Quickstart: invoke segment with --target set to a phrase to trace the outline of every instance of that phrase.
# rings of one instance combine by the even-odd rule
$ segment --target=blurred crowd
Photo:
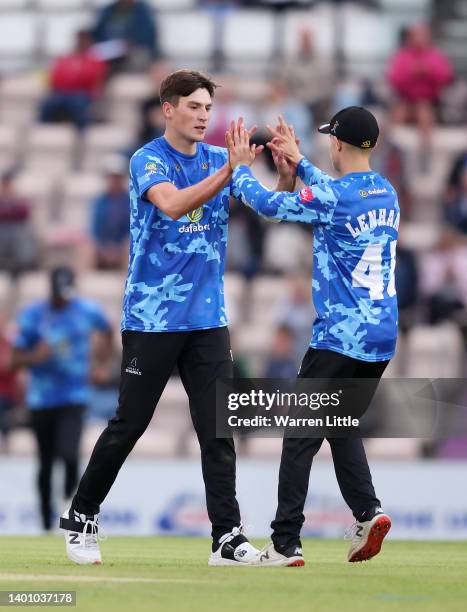
[[[412,329],[449,327],[461,341],[459,375],[463,374],[467,333],[467,140],[464,151],[440,152],[449,162],[440,193],[430,194],[431,181],[438,171],[440,132],[465,128],[467,101],[462,89],[464,75],[457,73],[448,56],[437,46],[428,23],[417,23],[401,31],[399,48],[388,57],[384,73],[372,79],[338,79],[335,57],[322,56],[316,49],[314,32],[308,26],[297,29],[297,51],[294,57],[277,57],[264,78],[241,78],[223,71],[222,58],[217,54],[212,64],[217,70],[216,81],[222,85],[217,92],[207,142],[223,146],[225,130],[232,119],[243,115],[248,125],[257,124],[256,142],[266,142],[265,124],[274,123],[280,112],[294,125],[304,154],[332,174],[324,147],[315,127],[328,120],[338,107],[361,103],[374,111],[380,122],[382,136],[374,157],[373,168],[388,178],[398,191],[402,213],[401,234],[396,271],[402,342]],[[164,125],[157,90],[163,76],[178,66],[160,54],[157,15],[144,0],[119,0],[99,8],[92,29],[77,31],[73,51],[53,60],[48,69],[48,91],[37,107],[37,121],[44,124],[69,124],[83,138],[90,126],[107,123],[106,102],[110,85],[122,74],[141,74],[148,81],[148,96],[136,102],[139,121],[134,131],[132,145],[106,156],[98,170],[104,179],[104,188],[90,203],[86,234],[68,243],[72,260],[83,274],[88,270],[124,272],[127,263],[129,210],[127,183],[128,158],[139,146],[163,133]],[[311,228],[267,223],[238,202],[232,202],[227,270],[240,276],[244,282],[240,309],[235,318],[234,335],[250,320],[255,282],[263,277],[284,278],[280,299],[272,316],[266,357],[258,365],[239,344],[237,370],[240,376],[293,377],[308,343],[314,314],[307,279],[312,263]],[[15,282],[25,272],[49,267],[53,245],[43,240],[33,221],[34,201],[18,191],[15,178],[19,168],[10,166],[0,176],[0,266]],[[4,312],[0,324],[0,436],[13,424],[12,408],[22,402],[22,376],[9,370],[8,322],[18,313]],[[265,185],[273,187],[276,181],[273,160],[267,149],[255,163],[255,173]],[[198,2],[203,10],[217,11],[220,24],[223,11],[253,2],[209,2]],[[114,372],[101,376],[102,389],[117,381]],[[423,376],[411,363],[399,372]],[[295,3],[281,2],[282,10]],[[368,1],[361,4],[374,7],[377,3]]]

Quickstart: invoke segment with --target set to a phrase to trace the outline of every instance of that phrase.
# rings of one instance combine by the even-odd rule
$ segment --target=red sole
[[[391,528],[391,519],[387,516],[381,516],[374,524],[370,530],[367,541],[364,547],[353,554],[349,561],[350,562],[359,562],[369,560],[380,552],[383,540]]]
[[[287,565],[287,567],[301,567],[305,565],[305,561],[302,559],[294,561],[293,562]]]

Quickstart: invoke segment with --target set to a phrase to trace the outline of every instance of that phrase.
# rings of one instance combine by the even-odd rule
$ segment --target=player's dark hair
[[[218,86],[215,82],[206,75],[197,71],[183,69],[172,73],[163,80],[160,87],[160,96],[161,104],[168,102],[177,107],[180,97],[186,97],[190,95],[198,89],[206,89],[213,98],[215,90]]]

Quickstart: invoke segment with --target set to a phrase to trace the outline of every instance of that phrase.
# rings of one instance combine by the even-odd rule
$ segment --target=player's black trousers
[[[86,470],[80,482],[73,506],[82,513],[95,514],[108,493],[123,463],[137,441],[149,425],[160,397],[176,364],[189,399],[191,417],[200,444],[203,477],[205,485],[208,515],[212,524],[212,536],[216,540],[240,524],[240,514],[235,492],[236,468],[236,457],[233,439],[216,439],[216,379],[232,377],[233,367],[230,350],[229,329],[223,327],[214,329],[183,332],[146,332],[124,331],[122,335],[123,350],[119,400],[116,415],[111,419],[96,444]],[[140,483],[144,487],[154,483]]]
[[[271,525],[273,530],[272,539],[277,550],[284,549],[300,543],[300,533],[304,520],[303,512],[308,490],[310,472],[313,459],[323,443],[324,438],[284,438],[280,467],[278,493],[278,507],[275,519]],[[327,438],[331,448],[335,472],[342,495],[357,520],[362,520],[366,513],[379,506],[380,502],[376,496],[363,444],[361,438]],[[351,358],[336,352],[310,348],[305,355],[299,375],[300,378],[369,378],[380,379],[389,362],[367,362]],[[364,399],[371,401],[371,395]]]
[[[59,407],[39,409],[31,411],[31,423],[37,442],[39,457],[39,468],[37,476],[37,483],[40,499],[40,506],[43,528],[49,531],[52,527],[52,517],[53,513],[51,499],[52,474],[54,462],[58,459],[63,461],[65,470],[64,497],[68,498],[75,492],[78,479],[79,450],[85,406],[77,405],[65,405]]]

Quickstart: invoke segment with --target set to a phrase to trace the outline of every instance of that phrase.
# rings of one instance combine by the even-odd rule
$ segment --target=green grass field
[[[467,610],[467,543],[387,541],[379,557],[362,564],[346,563],[347,541],[304,540],[306,566],[302,568],[208,567],[209,540],[200,538],[149,537],[143,538],[111,538],[101,544],[105,563],[101,566],[83,567],[72,564],[64,555],[64,542],[60,536],[44,537],[0,537],[0,590],[75,590],[77,594],[77,609],[84,612],[131,611],[198,612],[293,611],[331,612],[335,610],[350,612],[398,610],[445,612]]]

